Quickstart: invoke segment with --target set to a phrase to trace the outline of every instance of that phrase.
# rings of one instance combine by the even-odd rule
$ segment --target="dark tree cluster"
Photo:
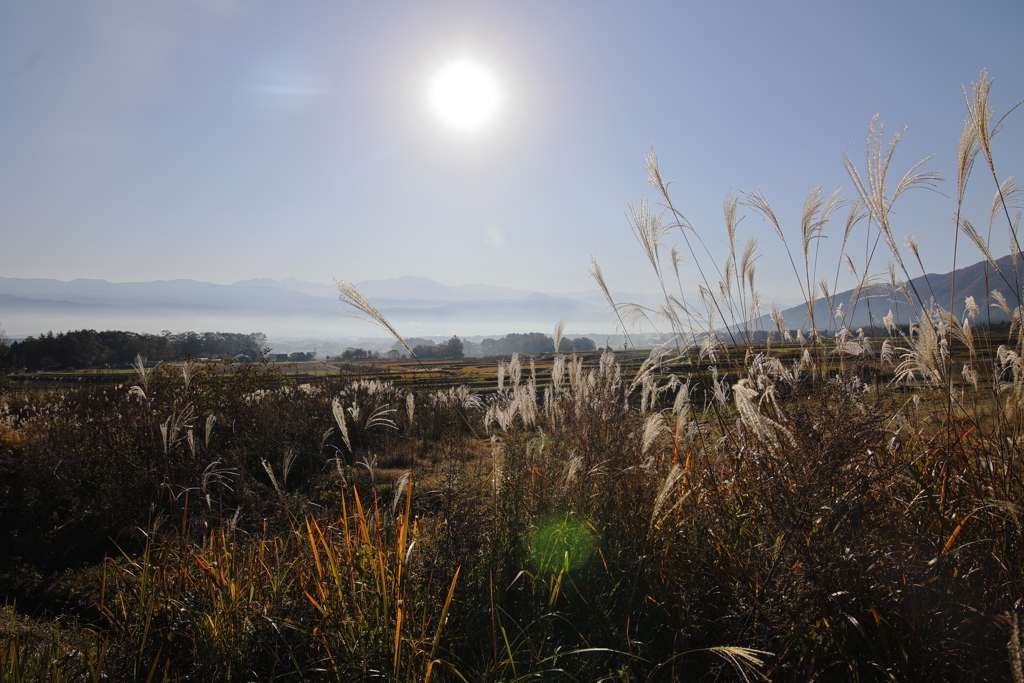
[[[555,351],[553,338],[542,333],[511,333],[502,338],[496,339],[487,338],[476,345],[475,355],[485,356],[498,355],[510,355],[514,353],[530,354],[551,353]],[[559,352],[579,352],[594,351],[597,347],[591,339],[584,337],[578,338],[563,338],[559,348]]]
[[[244,334],[217,332],[197,333],[193,332],[173,333],[166,331],[159,335],[115,330],[101,331],[84,329],[55,334],[51,332],[10,344],[10,361],[17,366],[31,369],[90,368],[131,364],[138,355],[150,361],[169,361],[207,356],[229,357],[244,354],[251,358],[259,357],[266,346],[266,336],[261,333]]]
[[[10,364],[12,360],[10,354],[10,339],[7,335],[4,329],[0,326],[0,377],[10,372]]]
[[[453,336],[445,342],[441,344],[432,345],[420,344],[413,348],[413,352],[417,358],[423,359],[436,358],[462,358],[464,355],[464,345],[461,339],[457,336]]]
[[[361,348],[353,347],[349,347],[341,354],[340,359],[346,361],[356,361],[365,360],[363,361],[378,360],[380,357],[379,352]]]
[[[267,346],[266,334],[261,333],[248,333],[206,332],[200,333],[192,332],[172,333],[164,330],[161,335],[167,338],[172,347],[174,359],[217,355],[221,357],[245,354],[251,358],[259,357]]]

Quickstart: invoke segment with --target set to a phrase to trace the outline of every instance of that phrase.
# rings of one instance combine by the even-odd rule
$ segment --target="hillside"
[[[1000,291],[1012,308],[1020,304],[1022,292],[1021,283],[1024,278],[1024,264],[1019,256],[1016,266],[1016,277],[1012,256],[1008,255],[996,261],[1002,276],[986,261],[981,261],[951,272],[940,274],[931,273],[909,280],[906,286],[913,297],[915,291],[924,302],[932,301],[947,310],[953,301],[953,310],[959,319],[964,315],[966,297],[973,297],[981,310],[979,322],[1000,322],[1009,319],[1001,309],[993,305],[995,301],[988,294],[992,291]],[[861,297],[859,302],[854,302],[854,289],[837,293],[833,298],[833,306],[836,310],[841,303],[845,316],[845,324],[852,329],[873,325],[882,326],[884,316],[892,311],[897,323],[904,324],[916,320],[914,309],[903,294],[894,296],[890,293],[879,293]],[[789,329],[810,329],[806,304],[782,310]],[[826,301],[819,295],[814,308],[814,318],[819,329],[836,326]],[[767,314],[757,320],[755,328],[774,330],[774,324]]]

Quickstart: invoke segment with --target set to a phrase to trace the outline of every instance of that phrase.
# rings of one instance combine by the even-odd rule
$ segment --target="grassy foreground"
[[[555,680],[751,680],[766,676],[774,680],[1001,680],[1010,676],[1011,639],[1021,595],[1019,402],[991,392],[980,415],[945,418],[941,393],[874,392],[858,378],[873,366],[866,362],[837,379],[780,382],[779,411],[744,423],[740,395],[721,403],[713,397],[732,381],[723,373],[707,398],[661,366],[659,385],[650,382],[652,364],[625,380],[610,352],[588,367],[578,358],[558,356],[549,387],[535,388],[529,367],[515,359],[501,370],[503,387],[487,404],[463,388],[413,394],[384,382],[325,379],[316,384],[260,388],[270,378],[242,366],[229,384],[202,373],[158,372],[129,387],[87,387],[5,402],[0,445],[4,589],[12,599],[0,635],[0,672],[5,680],[461,680],[515,680],[539,676]]]

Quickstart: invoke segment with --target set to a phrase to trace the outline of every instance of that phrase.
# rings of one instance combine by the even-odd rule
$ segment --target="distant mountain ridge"
[[[41,331],[90,328],[147,331],[199,329],[248,332],[257,331],[278,335],[314,335],[361,336],[373,328],[343,315],[335,286],[298,280],[250,279],[227,285],[184,279],[163,281],[114,283],[94,279],[60,280],[39,278],[25,279],[0,277],[0,320],[11,335],[37,334]],[[412,276],[357,283],[361,291],[404,333],[412,335],[491,334],[550,330],[561,317],[573,332],[610,331],[614,326],[613,318],[593,291],[568,295],[545,293],[483,284],[447,286],[430,279]]]
[[[236,287],[259,287],[286,290],[301,293],[320,298],[337,298],[337,290],[335,286],[322,283],[316,283],[289,278],[282,280],[275,280],[267,278],[256,278],[247,280],[241,280],[230,285]]]
[[[360,291],[372,300],[439,302],[486,301],[498,299],[521,299],[532,295],[549,296],[577,299],[594,299],[599,293],[597,289],[577,293],[559,294],[490,285],[482,283],[457,285],[445,285],[429,278],[416,276],[404,276],[396,278],[364,281],[355,284]],[[274,288],[303,293],[322,298],[338,299],[338,291],[335,285],[303,281],[292,278],[277,280],[265,278],[236,281],[233,286]],[[636,295],[626,293],[627,297]]]
[[[376,331],[371,325],[344,316],[333,285],[296,280],[249,279],[226,285],[185,279],[118,284],[96,279],[59,280],[39,278],[25,279],[0,277],[0,319],[9,334],[16,336],[71,329],[125,329],[137,331],[184,330],[259,331],[276,336],[365,336]],[[358,282],[357,286],[400,332],[413,336],[487,335],[550,330],[559,319],[566,319],[569,333],[612,333],[616,319],[596,290],[559,294],[481,284],[449,286],[424,277],[407,276],[386,280]],[[965,297],[972,296],[983,309],[978,322],[1006,320],[1005,313],[995,308],[984,309],[989,290],[999,290],[1014,307],[1021,296],[1019,284],[1009,287],[990,265],[987,288],[985,280],[986,262],[981,261],[956,270],[956,295],[952,293],[953,273],[929,274],[908,281],[921,296],[947,309],[954,300],[954,314],[963,317]],[[863,299],[851,309],[852,289],[833,296],[833,306],[843,305],[848,327],[882,326],[882,319],[891,308],[901,323],[911,320],[911,308],[905,297],[879,293]],[[805,304],[783,309],[788,329],[809,327]],[[639,303],[655,308],[661,303],[659,295],[612,292],[617,301]],[[836,328],[825,300],[817,299],[814,316],[819,329]],[[1010,283],[1021,282],[1010,255],[996,261]],[[770,330],[775,328],[767,314],[756,321],[755,328]]]
[[[927,306],[932,301],[947,311],[952,304],[952,311],[960,320],[965,315],[965,299],[972,296],[981,310],[975,323],[1006,321],[1008,316],[999,308],[993,305],[991,291],[998,291],[1004,296],[1012,310],[1021,303],[1024,280],[1024,255],[1019,255],[1015,266],[1012,254],[996,260],[999,272],[986,259],[944,274],[929,273],[907,281],[907,288],[913,297],[915,291]],[[851,289],[832,296],[833,307],[844,306],[846,326],[852,329],[871,326],[883,327],[883,319],[891,309],[898,324],[906,324],[916,320],[909,300],[901,294],[895,296],[888,292],[861,296],[858,302],[852,301],[855,290]],[[808,308],[805,304],[782,310],[788,329],[809,329]],[[820,296],[814,305],[814,319],[818,329],[834,328],[844,322],[833,320],[827,302]],[[775,326],[769,315],[759,317],[755,327],[766,330],[773,330]]]

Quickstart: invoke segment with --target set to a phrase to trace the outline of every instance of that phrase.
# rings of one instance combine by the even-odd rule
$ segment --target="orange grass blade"
[[[408,536],[409,524],[411,512],[412,478],[411,473],[408,478],[405,509],[403,515],[399,521],[399,529],[396,552],[396,570],[397,572],[396,581],[400,587],[403,572],[406,544]]]
[[[402,607],[398,607],[397,610],[395,631],[393,649],[393,660],[394,676],[397,680],[398,675],[401,635],[401,631],[403,619],[403,611]]]
[[[461,571],[461,566],[456,569],[451,583],[436,631],[429,658],[429,662],[425,676],[425,683],[429,683],[432,671],[433,665],[436,661],[436,655],[439,645],[444,625],[445,625],[449,609],[452,601],[457,580]]]
[[[976,509],[967,514],[964,518],[953,531],[939,555],[937,559],[945,555],[950,549],[963,528],[967,521],[979,511]]]
[[[323,570],[317,546],[317,540],[313,532],[313,526],[316,526],[318,533],[320,530],[312,516],[307,516],[306,521],[306,526],[311,549],[312,549],[314,557],[314,562],[317,569],[318,578],[323,578]],[[322,533],[319,534],[322,538]]]
[[[328,613],[314,598],[307,590],[303,589],[303,592],[313,605],[324,617],[329,617]]]

